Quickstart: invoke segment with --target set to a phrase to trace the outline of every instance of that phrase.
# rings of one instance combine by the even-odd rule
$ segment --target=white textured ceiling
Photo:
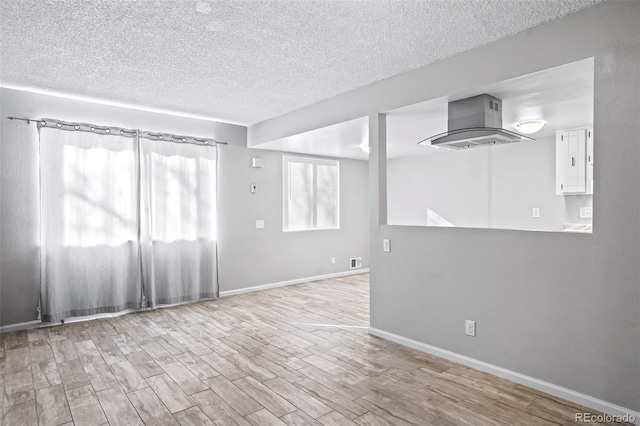
[[[427,146],[417,144],[420,140],[447,131],[448,102],[486,93],[502,100],[502,110],[503,128],[514,131],[513,124],[519,121],[542,119],[548,122],[542,130],[531,136],[535,139],[553,136],[556,130],[593,125],[594,97],[594,66],[593,57],[571,63],[466,91],[400,108],[387,112],[387,155],[389,159],[443,152]],[[358,147],[368,141],[368,117],[356,119],[261,144],[254,148],[365,160],[369,156]]]
[[[0,5],[0,82],[5,86],[28,88],[202,116],[248,125],[268,119],[513,34],[592,5],[600,0],[546,0],[302,1],[57,0],[1,0]]]

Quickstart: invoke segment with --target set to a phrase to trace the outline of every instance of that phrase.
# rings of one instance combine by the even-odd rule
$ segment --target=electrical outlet
[[[331,257],[331,264],[335,265],[336,261],[336,258],[335,257]]]
[[[265,225],[264,220],[256,220],[256,229],[264,229]]]
[[[593,216],[593,211],[592,207],[581,207],[580,210],[580,218],[592,218]]]
[[[383,239],[383,251],[386,252],[390,252],[390,240],[388,239]]]
[[[532,217],[535,218],[540,218],[541,214],[541,209],[538,207],[534,207],[532,210]]]
[[[475,321],[471,320],[466,320],[466,331],[465,329],[466,335],[470,336],[475,337],[476,331],[476,325]]]

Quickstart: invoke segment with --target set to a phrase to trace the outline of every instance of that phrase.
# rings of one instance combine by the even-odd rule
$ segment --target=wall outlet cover
[[[390,240],[388,239],[383,239],[383,251],[386,252],[390,252]]]
[[[475,337],[476,333],[476,326],[475,321],[471,320],[466,320],[466,326],[465,331],[466,335],[470,336]]]
[[[534,207],[532,210],[532,217],[535,218],[540,218],[541,214],[541,209],[538,207]]]
[[[264,220],[256,220],[256,229],[264,229],[265,225]]]

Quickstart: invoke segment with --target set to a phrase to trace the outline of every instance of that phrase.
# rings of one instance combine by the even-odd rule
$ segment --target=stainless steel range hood
[[[510,143],[533,139],[515,132],[507,130],[502,128],[502,101],[488,94],[484,94],[448,103],[448,131],[420,141],[419,144],[456,150]]]

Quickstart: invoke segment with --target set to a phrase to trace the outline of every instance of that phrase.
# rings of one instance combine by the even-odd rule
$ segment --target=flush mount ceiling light
[[[359,148],[366,153],[368,153],[370,152],[370,148],[368,144],[367,143],[363,143],[359,145]]]
[[[526,134],[530,134],[535,133],[542,129],[547,122],[543,120],[529,120],[527,121],[523,121],[515,123],[513,127],[520,132]]]

